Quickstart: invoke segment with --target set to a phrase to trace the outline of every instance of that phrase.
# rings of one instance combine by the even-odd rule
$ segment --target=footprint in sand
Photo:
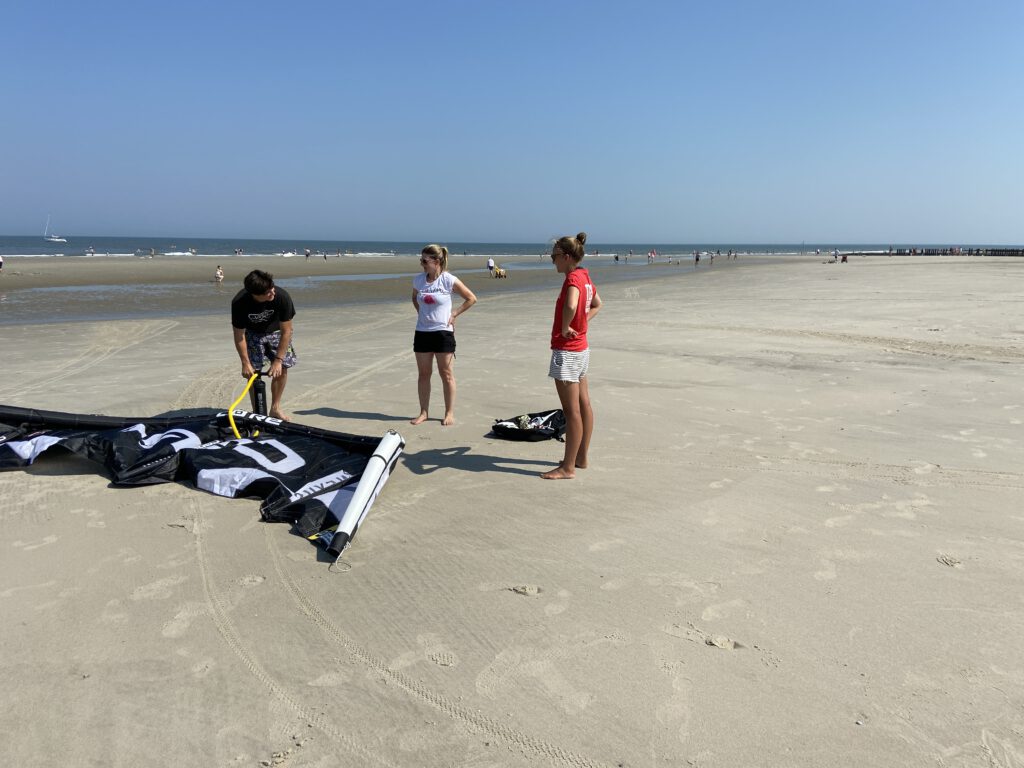
[[[312,687],[334,687],[342,685],[348,682],[350,678],[349,674],[345,672],[336,670],[324,673],[306,684]]]
[[[25,551],[30,551],[55,543],[60,538],[55,535],[49,535],[38,541],[32,542],[16,541],[12,543],[12,546],[23,549]]]
[[[744,648],[742,644],[727,636],[719,634],[713,635],[696,627],[691,622],[685,625],[673,624],[663,628],[663,632],[671,636],[706,646],[727,650],[734,650]]]
[[[9,588],[0,592],[0,598],[7,598],[19,592],[27,590],[46,588],[54,585],[58,582],[52,580],[41,583]]]
[[[738,609],[746,608],[747,602],[741,599],[734,599],[732,600],[706,607],[702,613],[701,617],[702,621],[714,621],[726,618]]]
[[[588,547],[588,551],[593,552],[603,552],[625,544],[625,540],[621,539],[613,539],[591,543]]]
[[[557,596],[560,602],[551,602],[544,606],[544,611],[547,616],[552,616],[557,615],[565,611],[568,607],[567,602],[571,595],[570,591],[562,589],[558,591]]]
[[[814,579],[821,581],[832,580],[836,578],[837,572],[835,564],[830,560],[824,558],[819,561],[823,567],[821,570],[814,573]]]
[[[826,493],[830,494],[842,491],[848,491],[850,490],[848,486],[834,484],[832,485],[825,485],[817,486],[815,490],[820,493]]]
[[[417,636],[417,641],[421,648],[425,657],[436,665],[444,667],[450,667],[457,666],[459,662],[458,656],[446,646],[441,637],[432,633]]]
[[[209,609],[207,605],[203,603],[190,603],[179,609],[173,618],[164,624],[161,632],[162,636],[170,638],[178,638],[183,636],[189,628],[193,619],[197,617],[205,615],[209,613]]]
[[[174,587],[186,581],[188,577],[182,576],[165,578],[137,588],[131,593],[130,598],[133,600],[144,600],[167,599],[171,597]]]
[[[653,731],[651,738],[663,741],[660,751],[667,753],[676,748],[680,743],[685,744],[689,741],[692,712],[691,706],[692,696],[692,682],[681,673],[673,671],[669,672],[672,676],[671,692],[657,708],[652,726]]]

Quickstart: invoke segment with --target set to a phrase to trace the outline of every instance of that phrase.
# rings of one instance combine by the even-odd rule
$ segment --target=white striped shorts
[[[589,367],[590,349],[579,351],[552,350],[549,372],[549,377],[559,381],[578,382],[587,375]]]

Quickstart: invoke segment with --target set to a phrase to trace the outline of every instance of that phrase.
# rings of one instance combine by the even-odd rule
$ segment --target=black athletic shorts
[[[416,331],[414,337],[414,352],[421,353],[453,353],[457,350],[454,331],[441,331]]]

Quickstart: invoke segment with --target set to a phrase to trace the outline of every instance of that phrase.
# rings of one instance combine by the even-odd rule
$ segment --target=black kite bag
[[[492,427],[492,434],[497,437],[510,440],[535,442],[551,439],[562,441],[566,427],[566,421],[562,409],[555,409],[541,412],[525,414],[506,419],[497,419]]]

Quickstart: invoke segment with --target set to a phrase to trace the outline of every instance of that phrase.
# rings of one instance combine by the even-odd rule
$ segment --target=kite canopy
[[[380,438],[340,433],[235,410],[231,414],[239,430],[247,430],[240,439],[234,436],[226,410],[178,417],[128,418],[72,414],[0,405],[0,472],[27,467],[50,448],[61,448],[103,465],[115,485],[137,485],[180,481],[211,493],[232,498],[253,497],[263,499],[260,509],[263,520],[292,522],[298,533],[324,544],[330,553],[341,556],[390,475],[405,445],[402,436],[391,430]],[[258,431],[258,437],[244,436]]]

